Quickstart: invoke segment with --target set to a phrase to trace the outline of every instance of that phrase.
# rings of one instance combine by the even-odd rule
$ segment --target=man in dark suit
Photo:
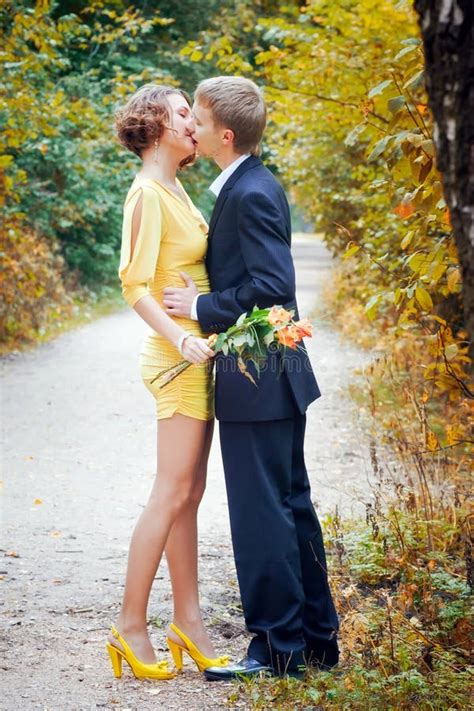
[[[326,670],[338,662],[338,620],[328,584],[325,553],[320,525],[313,507],[303,453],[306,409],[320,394],[306,351],[271,352],[259,377],[254,374],[257,387],[240,373],[234,356],[216,356],[216,415],[220,422],[220,436],[228,498],[233,545],[244,614],[248,629],[255,635],[250,644],[247,657],[231,667],[206,669],[205,676],[212,680],[233,678],[239,674],[252,675],[268,669],[276,675],[297,674],[302,664],[314,664]],[[224,332],[239,316],[257,305],[262,308],[277,304],[296,311],[294,267],[290,250],[291,236],[290,213],[284,190],[256,156],[266,121],[266,108],[259,88],[251,81],[241,77],[220,77],[202,81],[195,94],[195,139],[199,153],[213,158],[223,171],[211,187],[217,198],[210,222],[207,264],[212,292],[199,295],[191,279],[186,276],[184,289],[166,288],[163,301],[170,314],[197,318],[205,332]]]

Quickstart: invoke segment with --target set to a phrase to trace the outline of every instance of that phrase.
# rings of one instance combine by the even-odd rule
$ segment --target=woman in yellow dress
[[[203,624],[199,603],[197,575],[197,511],[205,488],[207,464],[213,429],[212,351],[197,321],[169,317],[162,308],[163,289],[167,286],[181,286],[186,274],[190,275],[202,293],[210,292],[204,260],[207,247],[207,224],[176,178],[177,170],[194,158],[194,120],[187,95],[178,89],[164,86],[146,85],[136,92],[115,118],[118,136],[123,145],[142,158],[142,165],[132,184],[125,202],[119,273],[125,299],[150,328],[139,357],[142,379],[156,400],[158,427],[157,473],[148,502],[135,527],[131,541],[122,607],[116,625],[112,629],[107,646],[116,677],[121,675],[122,660],[126,660],[138,678],[168,679],[174,675],[165,662],[157,662],[147,631],[146,613],[152,583],[164,551],[168,562],[173,594],[173,620],[168,629],[168,644],[178,670],[182,667],[183,651],[191,656],[201,671],[207,666],[226,665],[228,657],[217,657]],[[194,363],[160,391],[158,381],[151,382],[158,372],[179,362],[184,358]]]

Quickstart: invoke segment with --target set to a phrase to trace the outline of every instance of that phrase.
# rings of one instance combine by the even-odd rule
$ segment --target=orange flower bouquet
[[[313,327],[308,319],[293,320],[294,311],[285,309],[279,306],[263,309],[255,307],[250,314],[244,313],[240,316],[236,323],[224,332],[210,335],[208,339],[208,344],[215,353],[221,352],[225,355],[232,354],[237,356],[237,362],[240,372],[256,386],[255,380],[247,368],[247,363],[254,363],[258,375],[261,366],[267,357],[267,349],[271,346],[296,350],[303,338],[312,336]],[[160,380],[159,389],[163,388],[183,371],[192,364],[187,360],[183,360],[177,364],[158,373],[150,383]]]

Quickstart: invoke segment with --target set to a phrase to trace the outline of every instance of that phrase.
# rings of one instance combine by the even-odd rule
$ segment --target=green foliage
[[[105,285],[116,283],[121,233],[122,205],[129,185],[138,166],[138,160],[119,146],[114,134],[113,117],[116,106],[122,104],[136,87],[146,82],[177,84],[181,81],[190,92],[207,69],[180,57],[176,49],[204,24],[204,17],[190,1],[175,8],[176,18],[168,18],[169,3],[154,3],[154,7],[140,10],[142,3],[92,1],[71,3],[44,0],[17,2],[7,0],[0,10],[4,41],[0,56],[2,65],[0,157],[0,200],[6,220],[0,227],[4,247],[12,252],[6,257],[22,268],[7,232],[35,234],[45,249],[55,255],[60,251],[76,280],[98,293]],[[205,212],[209,213],[210,197],[202,198],[214,172],[204,163],[185,175],[184,181]],[[26,327],[28,320],[19,300],[18,308],[12,309],[2,338],[31,338],[36,327]],[[69,302],[64,290],[50,292],[50,302],[45,295],[35,312],[37,316],[32,322],[39,329],[50,312]],[[191,27],[185,23],[186,12],[192,12],[195,22]],[[56,269],[55,280],[60,283],[63,276],[63,267]],[[204,6],[212,12],[216,4],[210,0]]]
[[[4,114],[7,127],[1,148],[8,162],[5,178],[7,197],[7,213],[19,216],[41,234],[62,243],[64,257],[72,269],[77,269],[89,283],[112,281],[115,275],[116,255],[120,241],[120,205],[133,165],[123,151],[118,150],[113,134],[112,106],[131,91],[138,77],[125,77],[120,67],[114,65],[114,58],[130,49],[130,45],[139,46],[140,34],[150,31],[150,25],[133,12],[125,12],[114,19],[113,26],[90,26],[78,15],[65,15],[53,20],[51,3],[36,3],[34,8],[16,6],[6,31],[4,90]],[[90,63],[89,57],[107,46],[111,66],[103,72],[100,59]],[[35,91],[27,91],[32,79]]]

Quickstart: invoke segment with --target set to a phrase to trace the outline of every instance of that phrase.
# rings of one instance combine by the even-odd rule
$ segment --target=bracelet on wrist
[[[183,355],[183,346],[185,341],[188,337],[193,335],[187,332],[184,332],[180,337],[178,340],[177,344],[177,348],[181,355]]]

